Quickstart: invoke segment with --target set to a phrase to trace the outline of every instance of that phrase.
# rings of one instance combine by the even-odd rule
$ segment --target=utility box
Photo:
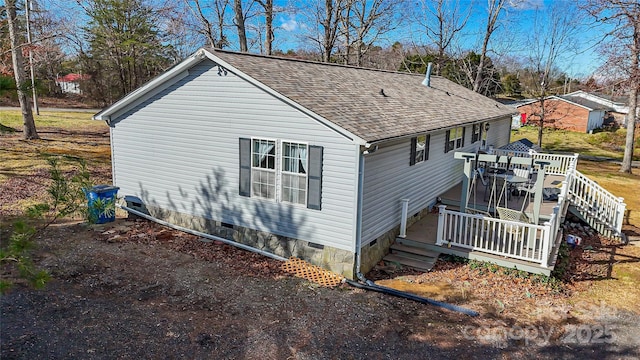
[[[88,208],[90,217],[90,221],[99,224],[115,221],[115,202],[117,193],[120,188],[110,185],[97,185],[86,191],[86,195],[88,202]]]
[[[124,199],[127,207],[133,210],[135,210],[145,214],[149,215],[149,212],[144,203],[141,199],[135,196],[128,195],[124,197]],[[132,218],[136,218],[137,216],[131,213],[129,213],[129,217]]]

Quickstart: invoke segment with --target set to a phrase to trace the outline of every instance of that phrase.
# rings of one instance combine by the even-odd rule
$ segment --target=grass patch
[[[48,168],[46,155],[66,155],[85,159],[92,174],[99,182],[110,183],[110,153],[109,128],[104,122],[91,120],[92,113],[82,112],[42,112],[40,116],[36,116],[36,126],[41,139],[37,140],[22,140],[22,131],[0,134],[0,160],[0,201],[3,205],[0,214],[17,214],[35,202],[39,202],[46,192]],[[21,130],[22,120],[20,110],[0,111],[2,125]],[[61,167],[61,171],[74,171],[66,165]]]
[[[581,161],[578,162],[578,170],[580,171],[618,197],[623,197],[624,201],[627,205],[628,217],[628,222],[636,226],[640,226],[640,189],[640,169],[634,169],[634,174],[619,173],[620,166],[614,163],[607,162]]]
[[[13,133],[17,131],[16,129],[12,127],[6,126],[0,123],[0,134],[11,133]]]
[[[638,299],[640,299],[640,288],[637,283],[640,283],[640,246],[628,245],[630,246],[617,247],[613,253],[614,258],[610,261],[611,271],[611,278],[590,282],[588,287],[574,296],[573,299],[575,302],[584,301],[596,305],[604,304],[633,312],[640,313],[638,306]]]
[[[41,115],[34,115],[35,124],[37,129],[52,127],[63,129],[93,130],[105,127],[104,122],[91,120],[93,113],[89,112],[57,112],[41,111]],[[0,110],[0,117],[2,125],[17,129],[22,129],[23,123],[21,112],[17,110]]]
[[[626,133],[626,129],[619,129],[615,131],[604,131],[593,134],[580,133],[570,131],[545,128],[543,133],[543,147],[545,151],[572,153],[578,153],[582,155],[610,158],[618,160],[622,159],[624,151],[624,145]],[[603,161],[588,161],[580,158],[577,169],[618,197],[623,197],[627,205],[628,217],[628,222],[633,225],[640,226],[640,196],[635,195],[640,193],[640,169],[634,169],[634,175],[619,173],[620,165],[615,163]],[[526,126],[512,131],[512,141],[524,138],[536,143],[538,127]],[[634,153],[634,160],[640,160],[640,138],[637,138]]]
[[[594,134],[580,133],[571,131],[546,128],[543,131],[543,149],[547,151],[558,152],[578,153],[582,155],[599,157],[603,157],[621,160],[624,153],[626,130],[620,129],[613,131],[602,131]],[[525,126],[512,131],[511,141],[515,141],[525,138],[537,144],[538,132],[538,128],[533,126]],[[640,160],[640,138],[637,138],[634,153],[634,160]]]
[[[108,132],[108,127],[104,122],[91,120],[91,113],[79,112],[42,112],[41,116],[36,116],[36,126],[40,135],[41,140],[23,140],[21,132],[7,133],[2,135],[3,146],[0,150],[0,155],[3,160],[0,169],[0,182],[6,181],[10,176],[23,176],[30,175],[33,171],[48,166],[41,154],[70,155],[86,159],[89,164],[110,163],[110,152]],[[13,110],[0,111],[0,117],[4,126],[20,130],[22,126],[21,112]]]

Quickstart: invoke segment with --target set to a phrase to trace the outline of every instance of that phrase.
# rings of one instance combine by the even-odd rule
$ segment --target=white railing
[[[576,166],[578,158],[578,154],[558,154],[530,152],[515,151],[511,151],[498,149],[494,149],[494,154],[500,156],[513,156],[529,158],[532,157],[536,160],[541,160],[545,161],[552,160],[559,161],[561,165],[555,166],[549,166],[545,167],[546,174],[557,175],[566,175],[569,169]]]
[[[513,221],[502,220],[482,215],[470,214],[448,210],[442,204],[439,208],[439,214],[436,243],[438,245],[451,245],[502,256],[539,263],[542,267],[547,267],[550,252],[553,246],[552,242],[559,228],[559,214],[554,214],[549,222],[542,225],[536,225]]]
[[[626,206],[622,197],[617,197],[605,189],[595,182],[576,170],[572,169],[572,171],[569,175],[569,189],[568,191],[572,204],[589,216],[608,226],[618,234],[621,233]]]

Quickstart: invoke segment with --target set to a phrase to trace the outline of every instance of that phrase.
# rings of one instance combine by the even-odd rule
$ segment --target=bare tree
[[[307,30],[303,37],[311,43],[319,50],[320,56],[320,60],[324,62],[330,62],[333,54],[336,48],[336,44],[339,34],[340,25],[347,0],[326,0],[322,1],[311,2],[308,7],[301,8],[299,9],[305,19]]]
[[[487,16],[487,20],[480,55],[480,60],[477,69],[476,75],[473,84],[473,91],[479,92],[482,86],[484,70],[485,70],[489,42],[498,25],[498,20],[508,0],[488,0]]]
[[[204,6],[200,0],[185,0],[185,4],[193,15],[196,23],[192,25],[198,32],[205,36],[209,45],[218,48],[223,48],[229,46],[228,38],[226,34],[227,20],[227,12],[229,4],[229,0],[218,0],[208,1],[209,6]],[[209,21],[209,13],[214,19]]]
[[[528,65],[531,69],[534,77],[532,95],[537,98],[540,104],[540,112],[536,114],[539,119],[538,140],[538,146],[542,146],[543,130],[547,116],[554,110],[547,108],[547,99],[551,85],[551,80],[556,77],[554,72],[559,72],[558,66],[563,57],[576,51],[575,42],[579,31],[580,13],[573,2],[555,2],[547,9],[538,9],[533,19],[532,30],[529,34],[526,44],[529,49]]]
[[[244,11],[243,12],[242,0],[234,0],[234,24],[237,30],[238,37],[240,49],[241,52],[248,52],[247,36],[246,29],[246,21],[247,17]]]
[[[32,111],[31,105],[27,97],[27,92],[30,86],[24,70],[24,59],[22,53],[22,47],[20,43],[18,25],[16,6],[16,0],[6,0],[6,6],[11,46],[12,60],[14,74],[17,88],[18,98],[20,104],[23,120],[24,129],[23,134],[23,139],[39,139]]]
[[[606,43],[604,47],[607,59],[605,66],[614,69],[626,79],[629,98],[629,110],[626,120],[626,132],[625,149],[620,172],[632,173],[632,162],[634,150],[634,141],[636,124],[638,120],[638,94],[640,88],[640,4],[637,0],[590,0],[585,8],[589,14],[595,17],[596,21],[613,27],[605,36]]]
[[[340,28],[339,33],[345,40],[345,63],[362,66],[363,60],[363,55],[369,51],[372,45],[384,35],[395,29],[399,21],[397,14],[397,10],[403,1],[394,0],[347,0],[343,11],[340,18]],[[351,60],[352,52],[355,58]]]
[[[274,11],[273,0],[255,0],[263,9],[265,20],[265,51],[264,51],[266,55],[271,55],[273,51],[274,34],[273,23]]]
[[[415,19],[431,42],[435,47],[437,51],[437,57],[435,63],[435,73],[441,76],[441,67],[445,61],[448,50],[450,46],[460,32],[464,29],[471,14],[472,7],[468,5],[467,10],[461,10],[460,4],[460,0],[421,0],[416,7]]]

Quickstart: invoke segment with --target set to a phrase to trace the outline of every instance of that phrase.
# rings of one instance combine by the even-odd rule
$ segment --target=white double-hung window
[[[257,197],[272,199],[276,199],[276,142],[272,140],[258,139],[253,139],[251,149],[251,195]]]
[[[307,180],[308,164],[307,145],[302,143],[286,142],[282,141],[282,174],[281,197],[281,201],[302,205],[306,205],[307,197]]]
[[[322,198],[323,147],[300,142],[275,139],[253,138],[239,138],[239,195],[243,196],[270,199],[279,202],[305,206],[310,209],[321,210]]]

